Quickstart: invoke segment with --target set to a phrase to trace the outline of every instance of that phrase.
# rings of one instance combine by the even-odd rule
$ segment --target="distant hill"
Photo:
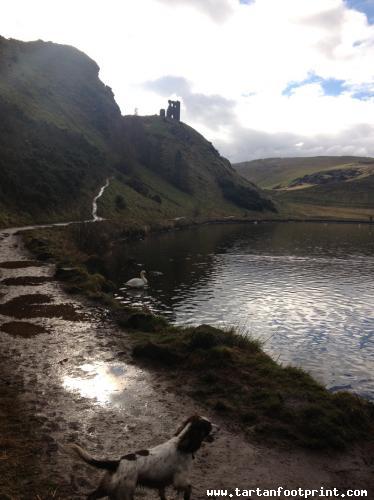
[[[338,168],[346,168],[355,165],[363,165],[374,163],[374,158],[346,156],[318,156],[314,157],[269,158],[237,163],[232,166],[244,177],[262,188],[273,189],[279,186],[286,186],[295,179],[311,173]]]
[[[245,178],[257,184],[264,189],[268,190],[282,206],[282,210],[292,215],[349,217],[349,218],[370,216],[373,212],[374,206],[374,158],[343,156],[339,157],[320,156],[322,157],[273,158],[244,162],[234,165],[235,169]]]
[[[274,210],[272,202],[254,185],[240,177],[227,161],[198,133],[183,123],[165,121],[158,117],[122,116],[110,88],[104,85],[98,78],[99,68],[95,62],[75,48],[42,41],[22,42],[0,37],[0,225],[73,219],[90,216],[92,198],[106,177],[110,176],[112,180],[99,208],[104,216],[120,219],[146,219],[185,216],[213,216],[238,215],[244,212]]]

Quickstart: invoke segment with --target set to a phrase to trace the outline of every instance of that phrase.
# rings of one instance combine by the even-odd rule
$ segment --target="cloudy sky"
[[[332,155],[374,155],[374,0],[52,0],[1,0],[0,32],[2,36],[28,40],[42,39],[76,46],[99,63],[101,79],[111,87],[124,114],[133,114],[136,107],[140,114],[154,114],[167,104],[167,98],[179,98],[182,102],[182,120],[197,129],[216,145],[221,153],[233,161],[279,156]]]

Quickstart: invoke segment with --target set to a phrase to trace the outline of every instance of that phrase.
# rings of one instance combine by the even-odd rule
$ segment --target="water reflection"
[[[113,404],[117,406],[126,406],[127,392],[131,387],[138,375],[138,370],[131,366],[121,363],[114,363],[114,364],[99,362],[82,364],[73,375],[66,375],[63,379],[63,386],[68,390],[77,392],[83,397],[94,399],[100,404]]]
[[[333,390],[343,387],[353,390],[367,397],[374,398],[373,362],[374,345],[374,233],[370,226],[327,224],[260,224],[255,225],[240,225],[210,226],[156,236],[141,242],[115,248],[111,261],[112,277],[121,286],[131,275],[138,264],[148,270],[150,277],[150,288],[137,295],[123,291],[119,294],[119,300],[128,303],[147,306],[153,311],[163,313],[176,323],[195,324],[204,322],[221,325],[236,325],[244,332],[266,341],[265,349],[282,362],[302,366]]]

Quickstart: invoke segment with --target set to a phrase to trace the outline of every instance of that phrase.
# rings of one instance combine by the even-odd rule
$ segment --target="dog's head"
[[[178,442],[178,449],[186,453],[193,453],[199,449],[204,441],[211,442],[214,440],[215,435],[219,430],[218,426],[214,424],[204,417],[197,415],[189,417],[180,427],[175,434],[179,439]]]

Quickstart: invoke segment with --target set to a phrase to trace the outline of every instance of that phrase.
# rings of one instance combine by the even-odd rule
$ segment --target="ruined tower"
[[[160,117],[163,119],[167,118],[168,119],[180,122],[180,101],[176,101],[168,100],[168,104],[169,104],[167,109],[165,113],[165,109],[160,109]]]
[[[170,100],[168,101],[169,105],[166,114],[167,118],[172,119],[170,120],[180,121],[180,101],[174,101]]]

